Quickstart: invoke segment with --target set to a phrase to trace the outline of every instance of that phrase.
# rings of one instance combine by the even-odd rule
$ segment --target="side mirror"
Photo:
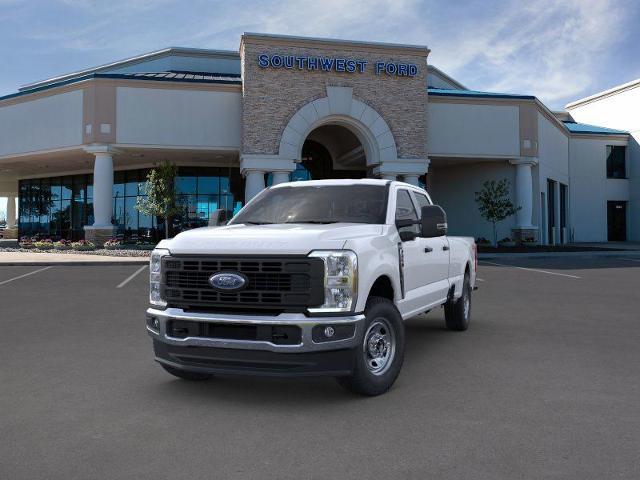
[[[227,218],[226,211],[222,209],[218,209],[211,213],[208,223],[208,226],[221,226],[227,224]]]
[[[421,225],[422,237],[427,238],[431,238],[446,235],[447,231],[447,223],[446,214],[442,208],[436,205],[423,206],[421,212]]]

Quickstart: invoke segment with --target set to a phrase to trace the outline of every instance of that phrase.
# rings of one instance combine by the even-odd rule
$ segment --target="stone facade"
[[[316,99],[327,97],[327,86],[352,87],[353,98],[362,101],[379,113],[388,124],[396,143],[398,158],[411,159],[426,159],[427,58],[428,49],[419,47],[411,48],[359,43],[287,39],[275,40],[267,36],[244,35],[240,48],[243,77],[242,154],[253,154],[277,155],[282,134],[289,120],[303,106]],[[291,68],[261,68],[257,62],[260,54],[342,58],[368,61],[364,73],[352,73]],[[375,63],[379,61],[418,65],[416,76],[394,76],[375,72]]]

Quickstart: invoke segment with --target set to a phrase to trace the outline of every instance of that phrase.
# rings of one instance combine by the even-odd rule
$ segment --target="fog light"
[[[148,317],[147,322],[149,328],[159,333],[160,327],[158,318],[154,317]]]
[[[330,326],[327,326],[324,330],[324,335],[328,338],[330,338],[334,336],[335,332],[334,328]]]

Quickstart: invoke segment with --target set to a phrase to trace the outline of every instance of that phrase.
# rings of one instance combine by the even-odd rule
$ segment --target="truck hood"
[[[160,247],[169,249],[171,253],[182,254],[306,254],[313,250],[334,249],[341,249],[347,240],[358,238],[382,235],[383,225],[344,223],[336,224],[291,224],[251,225],[237,224],[221,227],[207,227],[195,229],[184,232],[167,242],[163,242]]]

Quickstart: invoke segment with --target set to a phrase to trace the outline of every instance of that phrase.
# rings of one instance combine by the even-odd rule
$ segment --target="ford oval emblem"
[[[209,283],[214,289],[222,291],[233,291],[242,289],[247,284],[247,279],[243,274],[228,272],[221,272],[212,275],[209,279]]]

